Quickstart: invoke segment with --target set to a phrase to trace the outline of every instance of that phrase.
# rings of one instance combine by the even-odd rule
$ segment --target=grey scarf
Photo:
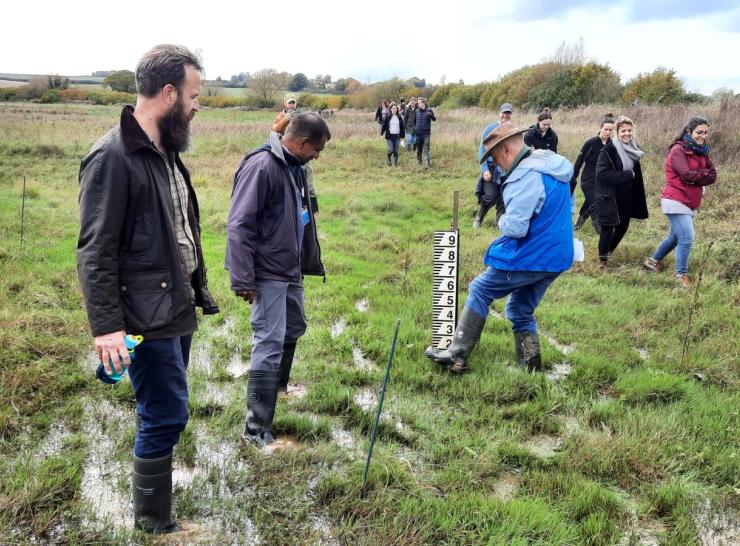
[[[639,161],[644,156],[645,152],[636,145],[633,140],[630,140],[628,144],[625,144],[620,141],[616,135],[612,135],[612,142],[617,151],[622,162],[624,171],[634,170],[634,162]]]

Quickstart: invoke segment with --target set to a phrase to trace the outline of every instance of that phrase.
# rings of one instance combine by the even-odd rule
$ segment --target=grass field
[[[740,189],[738,111],[714,105],[706,112],[715,122],[710,140],[720,175],[697,218],[697,240],[690,265],[692,277],[704,273],[690,327],[687,323],[695,292],[678,289],[671,273],[647,274],[639,265],[665,234],[666,222],[658,207],[664,156],[668,142],[690,112],[682,107],[632,109],[637,137],[648,152],[644,164],[651,219],[633,224],[606,274],[598,271],[595,232],[583,229],[587,260],[555,281],[537,312],[548,373],[531,375],[515,369],[512,335],[497,301],[466,376],[453,378],[424,359],[423,348],[430,342],[432,232],[450,226],[452,191],[461,190],[461,287],[482,271],[481,255],[497,233],[489,218],[483,229],[472,231],[478,136],[493,114],[474,111],[439,112],[432,136],[432,170],[424,173],[405,152],[397,169],[385,167],[384,145],[370,113],[340,111],[329,120],[334,137],[314,167],[321,208],[318,225],[328,280],[305,279],[309,331],[299,344],[293,380],[305,389],[305,396],[277,404],[276,430],[298,437],[302,450],[269,458],[240,446],[250,345],[249,308],[230,294],[223,262],[226,218],[234,169],[245,152],[265,140],[273,113],[203,109],[195,119],[193,150],[185,155],[200,202],[204,248],[211,287],[223,313],[201,320],[189,368],[191,421],[175,451],[176,514],[202,526],[201,534],[184,541],[205,544],[529,545],[726,545],[738,543],[740,498],[738,335],[738,211]],[[129,481],[134,432],[132,391],[128,382],[112,388],[98,383],[75,269],[78,164],[93,142],[118,120],[119,107],[0,103],[0,442],[0,543],[149,544],[157,541],[132,530]],[[362,485],[364,454],[396,317],[401,319],[399,342],[368,484]],[[573,161],[583,141],[595,133],[602,108],[554,113],[562,153]],[[26,178],[24,245],[20,244],[21,183]],[[687,334],[689,353],[681,357]]]

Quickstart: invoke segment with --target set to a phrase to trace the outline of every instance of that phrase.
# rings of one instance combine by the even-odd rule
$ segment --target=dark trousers
[[[579,216],[585,220],[589,218],[592,213],[595,201],[595,187],[581,187],[585,198],[579,212]]]
[[[417,160],[421,165],[422,161],[422,155],[423,157],[425,167],[429,167],[431,162],[430,155],[430,134],[422,135],[416,134],[416,140]]]
[[[165,456],[171,453],[188,421],[188,391],[186,378],[192,335],[177,337],[151,340],[145,339],[135,350],[134,361],[128,370],[137,402],[136,411],[142,421],[135,440],[134,453],[139,458],[151,459]]]
[[[609,256],[617,247],[628,230],[631,219],[631,215],[630,210],[626,204],[617,202],[617,206],[620,223],[616,225],[606,226],[602,225],[601,228],[598,248],[599,250],[599,256],[602,261],[608,260]]]

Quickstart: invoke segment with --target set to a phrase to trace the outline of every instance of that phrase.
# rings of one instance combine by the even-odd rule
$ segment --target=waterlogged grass
[[[567,370],[556,380],[515,369],[512,336],[498,301],[465,376],[453,378],[422,357],[430,338],[432,232],[450,226],[452,191],[461,190],[461,286],[481,272],[481,256],[496,233],[491,220],[479,231],[471,231],[477,133],[490,119],[481,113],[440,113],[432,140],[432,171],[421,172],[411,154],[403,152],[398,169],[385,167],[384,146],[368,113],[340,112],[330,120],[334,137],[314,167],[321,206],[318,222],[327,279],[305,278],[308,332],[298,345],[292,381],[306,388],[304,396],[278,402],[274,429],[301,441],[302,451],[268,458],[239,445],[245,410],[246,366],[251,348],[248,306],[231,296],[223,263],[226,217],[234,169],[245,152],[265,140],[272,113],[204,109],[195,121],[193,148],[184,158],[194,175],[203,217],[203,240],[211,286],[223,313],[200,321],[189,369],[191,421],[175,451],[177,514],[201,526],[200,543],[295,544],[709,544],[710,527],[730,543],[737,538],[740,477],[738,414],[738,265],[736,226],[740,175],[732,164],[719,164],[720,182],[708,195],[697,223],[698,238],[691,264],[691,275],[704,274],[690,327],[687,320],[694,294],[677,288],[671,274],[647,274],[638,266],[666,232],[657,202],[665,141],[674,131],[671,111],[642,111],[637,123],[653,140],[642,143],[652,153],[644,163],[652,218],[633,225],[607,273],[599,272],[595,257],[596,233],[584,227],[587,261],[555,281],[537,312],[539,325],[556,344],[543,340],[544,362]],[[152,543],[117,515],[129,507],[130,456],[134,438],[134,396],[128,381],[112,389],[94,380],[89,338],[74,265],[77,224],[77,168],[87,148],[117,120],[120,109],[106,106],[2,104],[0,112],[0,440],[0,543]],[[364,458],[395,319],[403,322],[367,485],[363,485]],[[560,139],[570,160],[594,129],[586,111],[564,113]],[[20,198],[23,175],[27,185],[24,244],[20,245]],[[708,240],[715,245],[704,263]]]

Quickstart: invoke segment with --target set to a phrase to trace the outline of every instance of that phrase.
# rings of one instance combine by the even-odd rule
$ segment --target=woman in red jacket
[[[715,183],[717,174],[714,165],[708,156],[709,146],[705,143],[709,130],[709,122],[705,117],[696,116],[689,119],[681,134],[672,143],[665,163],[666,183],[661,195],[661,207],[670,222],[670,232],[651,257],[645,260],[644,267],[652,271],[658,271],[663,268],[662,259],[675,248],[676,276],[684,288],[689,286],[688,271],[688,261],[694,238],[693,218],[700,205],[706,186]]]

